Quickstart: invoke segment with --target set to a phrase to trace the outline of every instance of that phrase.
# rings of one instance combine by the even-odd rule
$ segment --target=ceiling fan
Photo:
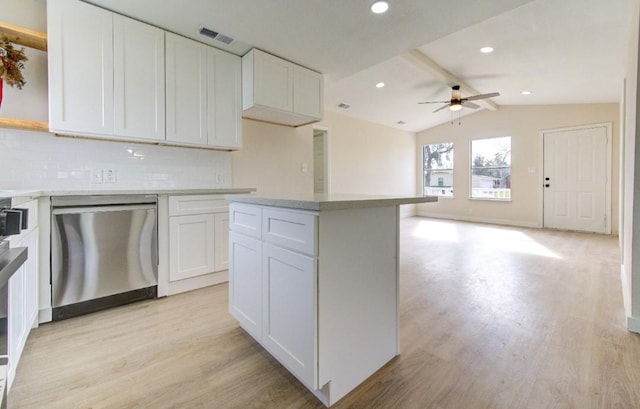
[[[473,109],[479,108],[480,106],[470,101],[478,100],[500,96],[500,92],[494,92],[485,94],[481,94],[473,96],[462,98],[459,85],[453,85],[452,88],[452,95],[450,101],[431,101],[419,102],[419,104],[441,103],[446,104],[432,112],[435,113],[448,107],[452,111],[458,111],[465,107]]]

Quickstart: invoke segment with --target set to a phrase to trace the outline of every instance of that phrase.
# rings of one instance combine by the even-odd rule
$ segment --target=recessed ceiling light
[[[520,92],[522,93],[520,94],[525,95],[531,95],[532,93],[532,92],[527,90],[524,90]]]
[[[485,46],[480,49],[480,52],[483,53],[487,54],[488,53],[492,53],[494,50],[494,48],[489,46]]]
[[[389,3],[385,1],[375,1],[371,6],[371,11],[376,14],[380,14],[384,13],[388,10],[389,6]]]
[[[380,82],[375,85],[377,89],[378,88],[382,88],[386,85],[385,84],[384,82]]]

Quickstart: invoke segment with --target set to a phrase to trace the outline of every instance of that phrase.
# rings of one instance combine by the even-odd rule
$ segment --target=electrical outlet
[[[117,179],[117,177],[116,170],[112,169],[106,169],[103,171],[104,175],[104,182],[107,183],[116,183]]]
[[[102,184],[103,182],[103,171],[94,169],[92,170],[91,171],[91,176],[90,174],[92,184]]]

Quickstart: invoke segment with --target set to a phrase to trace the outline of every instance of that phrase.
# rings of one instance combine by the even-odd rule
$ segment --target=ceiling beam
[[[403,58],[425,72],[435,77],[440,81],[451,87],[455,85],[459,85],[464,94],[471,95],[483,94],[443,68],[418,49],[414,49],[402,55]],[[473,102],[484,108],[495,111],[500,107],[496,103],[488,99],[483,100],[478,100]]]

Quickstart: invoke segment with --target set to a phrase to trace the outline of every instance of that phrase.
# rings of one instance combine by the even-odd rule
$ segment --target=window
[[[454,143],[445,143],[424,145],[423,150],[424,179],[423,180],[423,194],[431,196],[453,197],[453,149]]]
[[[485,139],[471,140],[471,198],[495,200],[511,200],[511,136]]]

